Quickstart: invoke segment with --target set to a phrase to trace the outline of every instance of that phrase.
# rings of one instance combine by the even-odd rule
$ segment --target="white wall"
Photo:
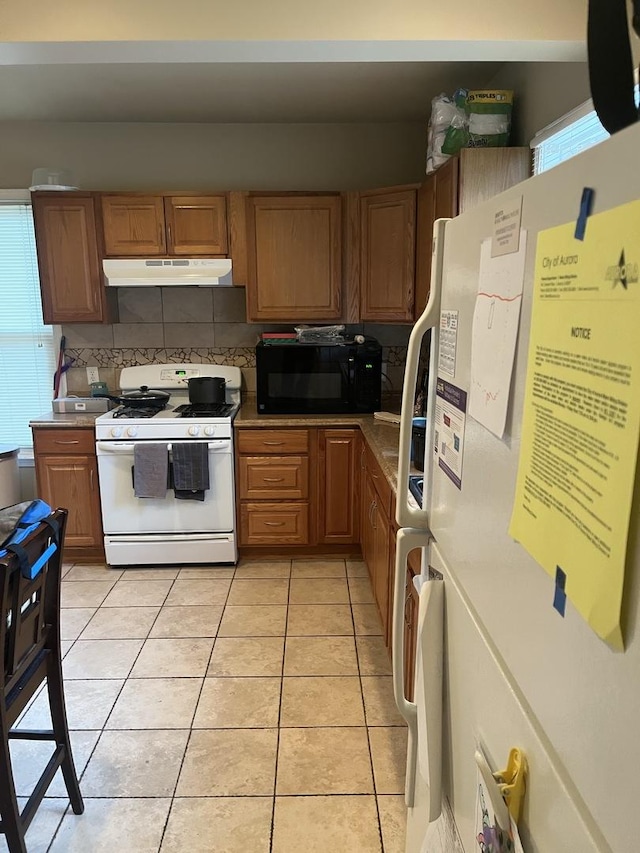
[[[29,187],[33,169],[42,166],[61,166],[72,169],[78,187],[99,189],[356,189],[422,180],[425,168],[426,128],[422,123],[394,124],[223,124],[83,123],[1,122],[0,188]]]
[[[307,40],[457,40],[583,40],[586,4],[583,0],[539,0],[535,4],[524,0],[494,0],[484,6],[475,0],[459,0],[455,3],[443,3],[439,0],[347,0],[325,0],[321,3],[311,0],[237,0],[231,3],[226,0],[134,0],[56,0],[4,0],[0,5],[0,30],[5,41],[26,42],[50,41],[171,40],[262,40],[266,41]]]
[[[587,63],[519,63],[517,64],[505,64],[501,70],[490,82],[489,87],[513,89],[515,94],[514,117],[512,129],[512,145],[528,145],[535,133],[556,119],[582,103],[590,97]]]

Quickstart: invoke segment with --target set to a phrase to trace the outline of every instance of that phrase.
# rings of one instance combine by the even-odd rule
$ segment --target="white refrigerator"
[[[640,526],[638,516],[639,489],[635,487],[631,512],[622,613],[625,649],[618,652],[602,640],[568,599],[563,614],[554,605],[555,581],[509,533],[518,473],[530,337],[534,267],[539,231],[578,221],[584,187],[594,189],[591,217],[640,198],[640,128],[638,124],[551,170],[530,179],[455,219],[436,222],[430,302],[411,333],[403,393],[398,484],[406,483],[410,472],[411,421],[421,341],[427,329],[432,329],[423,509],[412,507],[399,486],[396,518],[399,526],[396,561],[393,650],[395,699],[409,726],[406,796],[408,810],[406,853],[453,853],[480,850],[476,835],[477,770],[474,755],[479,746],[493,770],[504,768],[511,747],[522,749],[529,766],[519,831],[525,853],[633,853],[640,850]],[[497,211],[516,211],[521,205],[521,226],[526,244],[520,316],[504,433],[501,438],[467,414],[459,482],[435,454],[438,421],[436,383],[443,380],[469,395],[472,381],[472,329],[478,295],[482,245],[494,232]],[[415,701],[406,702],[402,683],[404,586],[407,554],[414,546],[423,548]],[[640,260],[640,220],[634,247],[627,246],[627,264]],[[624,287],[640,288],[632,273]],[[455,317],[454,339],[444,328]],[[584,238],[589,241],[589,217]]]

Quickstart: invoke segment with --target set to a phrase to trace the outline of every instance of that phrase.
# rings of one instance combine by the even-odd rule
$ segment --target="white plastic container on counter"
[[[18,460],[18,446],[7,444],[0,444],[0,508],[13,505],[20,501],[20,490]]]

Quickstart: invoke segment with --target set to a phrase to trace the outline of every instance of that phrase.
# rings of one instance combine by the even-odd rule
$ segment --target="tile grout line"
[[[116,704],[121,695],[138,658],[147,639],[144,639],[139,651],[132,664],[128,674],[123,678],[121,687],[117,694],[111,707],[99,731],[100,732],[84,768],[79,779],[79,784],[82,781],[104,733],[108,722],[112,714]],[[47,853],[51,850],[52,846],[65,818],[69,812],[70,804],[64,812],[61,820],[47,849]],[[172,581],[160,607],[161,610],[179,574]],[[110,594],[111,590],[109,591],[89,621],[93,619],[95,615],[102,607],[107,596]],[[114,584],[111,589],[113,589],[123,576],[121,576]],[[104,680],[120,680],[118,679],[101,679]],[[103,798],[88,798],[91,799],[103,799]],[[65,696],[65,706],[66,704],[66,694]],[[149,633],[153,626],[149,629]],[[112,799],[105,797],[104,799]],[[64,676],[63,683],[64,685]]]
[[[384,844],[383,840],[377,790],[369,730],[367,714],[360,663],[360,658],[355,629],[355,618],[354,621],[354,641],[356,648],[356,660],[358,668],[358,675],[363,706],[365,726],[372,780],[373,795],[376,814],[379,840],[381,853],[384,853]],[[348,583],[348,591],[351,608],[353,608],[353,603],[351,600],[351,589]],[[371,585],[371,579],[368,578]]]
[[[191,718],[191,722],[178,772],[176,776],[176,780],[170,800],[169,808],[167,814],[163,827],[158,848],[158,853],[162,847],[173,808],[174,803],[176,798],[176,794],[187,753],[191,740],[194,728],[193,728],[198,708],[202,695],[208,672],[218,636],[218,634],[228,599],[231,592],[232,585],[235,578],[236,566],[231,577],[225,600],[215,633],[214,638],[204,671],[200,687]]]
[[[280,680],[280,689],[278,713],[274,772],[274,781],[272,801],[272,808],[269,843],[269,852],[272,853],[275,828],[275,816],[277,789],[278,766],[281,726],[285,662],[288,632],[289,605],[291,590],[291,580],[293,560],[289,560],[289,574],[287,590],[287,601],[285,617],[284,636]]]

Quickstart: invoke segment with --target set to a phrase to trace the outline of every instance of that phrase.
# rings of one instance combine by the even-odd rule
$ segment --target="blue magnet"
[[[564,617],[565,613],[567,595],[565,591],[566,577],[566,573],[558,566],[556,566],[555,586],[555,590],[553,603],[553,607],[558,611],[560,615]]]
[[[576,223],[574,238],[583,241],[585,235],[587,220],[591,212],[595,192],[593,188],[584,187],[580,204],[579,214]]]

